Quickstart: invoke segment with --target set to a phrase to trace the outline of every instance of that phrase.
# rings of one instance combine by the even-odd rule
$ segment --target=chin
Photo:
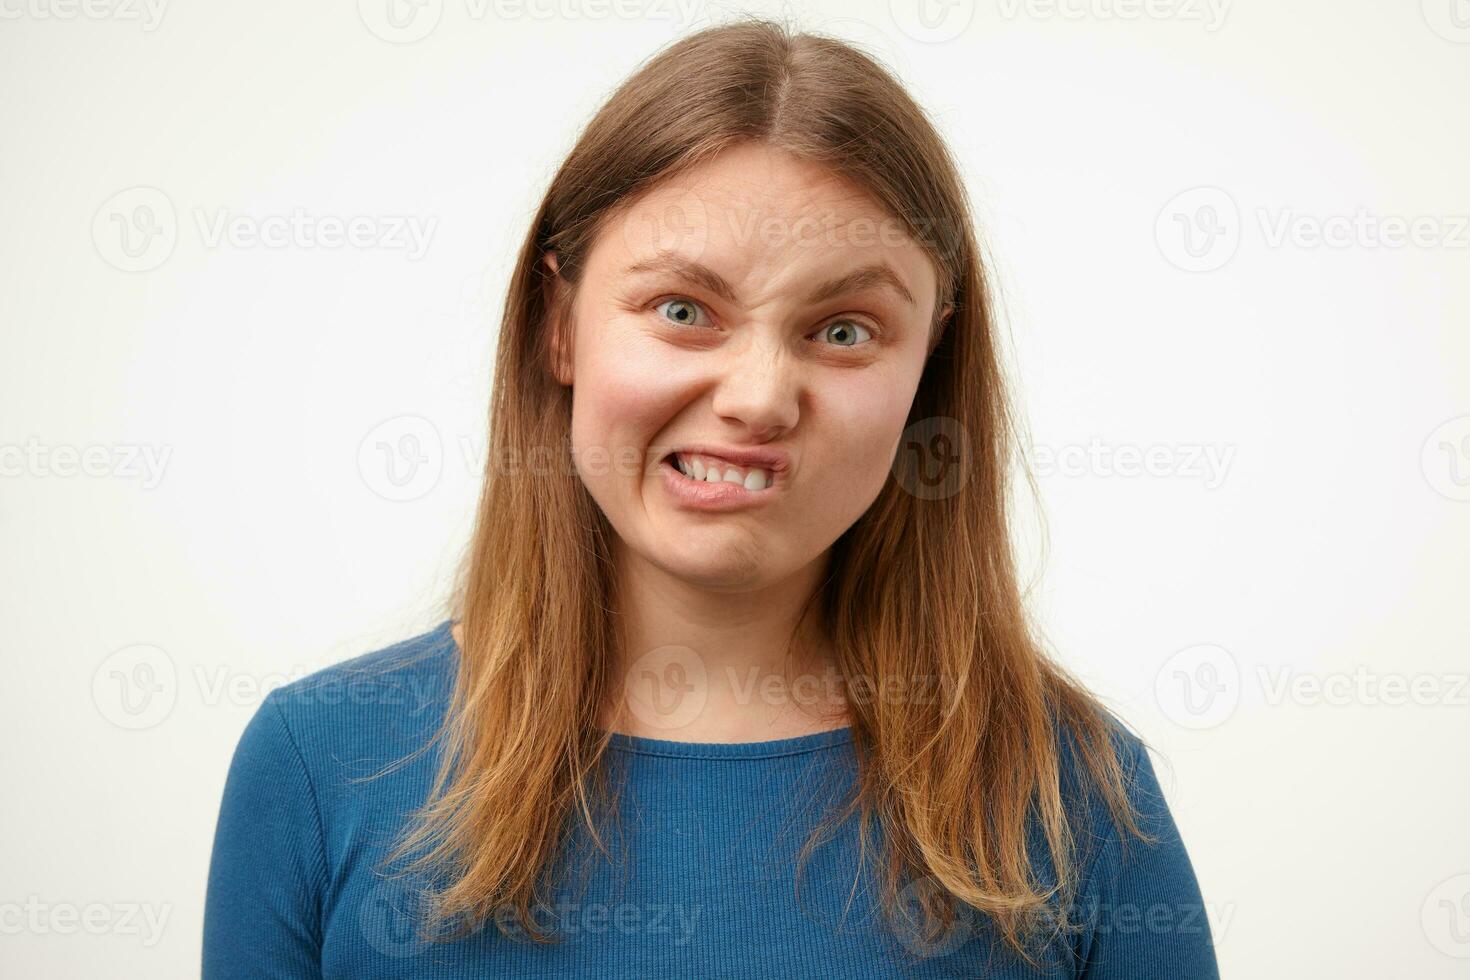
[[[753,586],[772,575],[774,563],[772,559],[763,549],[753,548],[744,535],[719,533],[707,534],[694,533],[685,538],[677,545],[661,544],[651,559],[672,575],[690,584],[709,589],[733,589]]]

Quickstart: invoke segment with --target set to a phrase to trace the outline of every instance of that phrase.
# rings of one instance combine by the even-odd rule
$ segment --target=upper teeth
[[[771,484],[771,474],[766,470],[754,467],[742,468],[718,458],[678,452],[675,457],[680,472],[697,480],[713,483],[726,482],[742,485],[746,490],[763,490]]]

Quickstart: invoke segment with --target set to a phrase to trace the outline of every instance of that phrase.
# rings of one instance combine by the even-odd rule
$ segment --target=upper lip
[[[701,443],[684,445],[671,450],[671,453],[689,454],[716,457],[741,467],[758,467],[776,473],[784,473],[790,470],[790,455],[781,450],[762,447],[740,448]]]

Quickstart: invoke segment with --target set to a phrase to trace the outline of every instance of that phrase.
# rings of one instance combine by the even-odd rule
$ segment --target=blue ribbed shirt
[[[1204,980],[1218,977],[1210,926],[1194,872],[1142,744],[1120,733],[1126,761],[1133,769],[1132,797],[1156,843],[1123,842],[1100,810],[1084,834],[1086,865],[1074,912],[1088,928],[1054,939],[1040,967],[1027,966],[1000,943],[989,921],[966,907],[946,934],[930,941],[892,928],[881,912],[879,879],[871,865],[859,868],[856,817],[809,856],[797,891],[796,857],[809,832],[851,787],[858,767],[849,729],[756,743],[703,744],[614,735],[606,760],[620,785],[615,862],[602,858],[562,890],[538,921],[556,928],[560,941],[545,947],[505,936],[492,924],[454,942],[428,941],[415,934],[418,890],[378,867],[410,816],[427,797],[439,760],[439,742],[424,750],[447,709],[459,652],[447,620],[430,632],[322,670],[274,690],[262,702],[240,738],[226,779],[209,871],[204,920],[203,977],[397,980],[462,977],[627,978],[989,977],[998,979],[1086,977],[1095,980]]]

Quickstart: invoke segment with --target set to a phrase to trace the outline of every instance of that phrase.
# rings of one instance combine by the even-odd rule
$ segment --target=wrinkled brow
[[[861,267],[827,281],[815,288],[807,297],[807,304],[816,304],[843,294],[873,287],[885,288],[895,293],[911,306],[917,305],[914,297],[894,270],[887,263],[878,262]],[[633,263],[624,270],[624,276],[653,272],[670,273],[695,283],[731,303],[737,302],[733,289],[725,279],[707,266],[673,253],[664,252],[652,258]]]

